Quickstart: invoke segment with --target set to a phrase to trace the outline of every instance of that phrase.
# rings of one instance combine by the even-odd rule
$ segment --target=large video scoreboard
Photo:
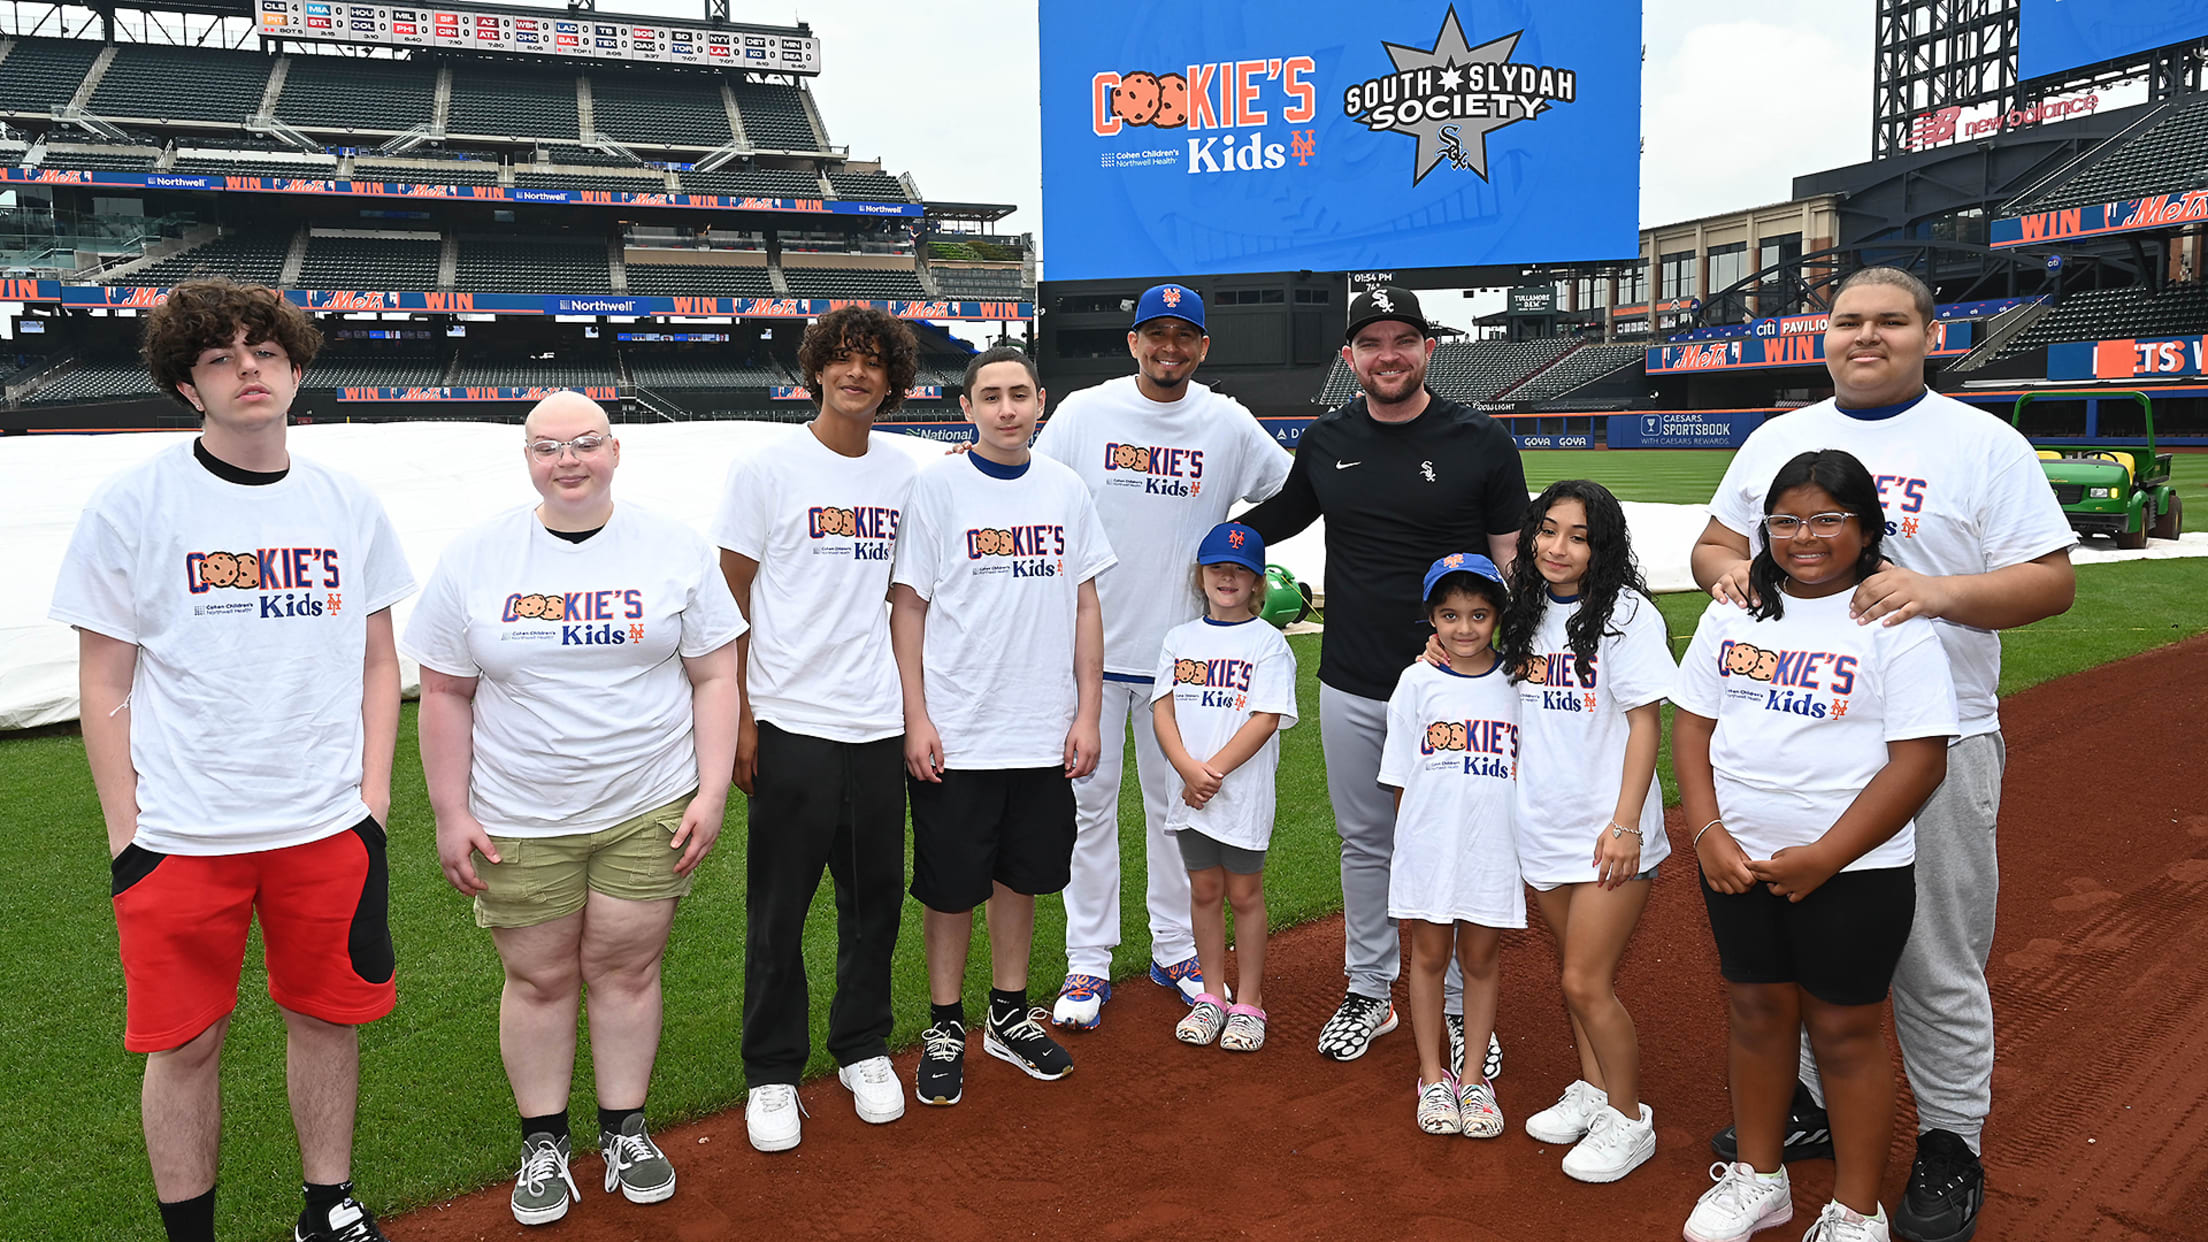
[[[424,7],[315,0],[258,0],[260,34],[272,38],[331,41],[392,47],[415,47],[697,66],[812,75],[821,72],[819,40],[810,34],[786,28],[703,25],[598,12],[570,12],[442,5]]]

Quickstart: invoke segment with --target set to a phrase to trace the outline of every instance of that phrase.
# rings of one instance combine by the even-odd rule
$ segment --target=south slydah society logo
[[[1577,101],[1577,72],[1571,69],[1512,60],[1523,29],[1470,47],[1453,6],[1448,9],[1430,48],[1383,42],[1396,71],[1350,86],[1344,93],[1344,114],[1375,132],[1394,132],[1417,139],[1411,184],[1417,185],[1444,159],[1454,168],[1488,179],[1487,135],[1506,126],[1534,119],[1557,103],[1569,104]]]

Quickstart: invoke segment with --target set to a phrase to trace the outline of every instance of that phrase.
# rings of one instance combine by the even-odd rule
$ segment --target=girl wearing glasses
[[[1885,526],[1875,481],[1860,461],[1842,450],[1799,453],[1781,468],[1768,489],[1750,577],[1761,602],[1751,611],[1714,601],[1702,617],[1675,686],[1674,757],[1685,818],[1692,825],[1708,915],[1730,994],[1731,1088],[1740,1160],[1718,1167],[1683,1229],[1689,1242],[1730,1242],[1792,1218],[1791,1193],[1780,1150],[1797,1067],[1797,1031],[1805,1024],[1824,1078],[1836,1165],[1834,1195],[1808,1236],[1827,1242],[1886,1242],[1891,1234],[1877,1196],[1891,1143],[1896,1094],[1882,1025],[1888,988],[1910,928],[1915,904],[1913,817],[1945,776],[1948,741],[1960,732],[1947,655],[1929,621],[1917,617],[1892,626],[1858,624],[1848,613],[1856,583],[1880,567]]]
[[[505,967],[499,1041],[520,1117],[521,1163],[510,1206],[523,1225],[557,1221],[580,1196],[570,1172],[569,1099],[580,991],[587,984],[605,1190],[647,1204],[672,1195],[676,1172],[648,1133],[642,1113],[661,1029],[660,964],[676,905],[720,833],[733,769],[739,696],[733,641],[747,628],[705,538],[682,524],[612,497],[620,450],[601,408],[579,393],[563,392],[541,401],[527,418],[523,458],[541,502],[499,516],[454,540],[442,557],[399,645],[422,665],[421,749],[443,871],[489,932]]]

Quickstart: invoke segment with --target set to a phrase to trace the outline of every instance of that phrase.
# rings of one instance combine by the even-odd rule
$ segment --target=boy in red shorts
[[[261,921],[270,991],[287,1026],[290,1103],[300,1143],[306,1203],[293,1236],[301,1242],[378,1242],[384,1236],[352,1194],[350,1160],[358,1087],[357,1024],[383,1016],[394,1003],[384,830],[400,695],[390,607],[415,585],[382,506],[356,481],[287,454],[288,408],[321,340],[308,317],[269,289],[219,280],[182,284],[147,319],[142,350],[161,388],[203,415],[203,434],[107,481],[80,515],[49,614],[79,630],[83,735],[106,826],[127,999],[126,1048],[148,1054],[142,1115],[155,1191],[170,1240],[211,1240],[220,1117],[219,1062],[253,917]]]

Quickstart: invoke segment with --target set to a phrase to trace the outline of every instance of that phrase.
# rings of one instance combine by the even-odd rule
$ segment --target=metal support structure
[[[704,0],[704,8],[705,20],[709,23],[717,25],[727,23],[729,19],[729,11],[728,0]]]

